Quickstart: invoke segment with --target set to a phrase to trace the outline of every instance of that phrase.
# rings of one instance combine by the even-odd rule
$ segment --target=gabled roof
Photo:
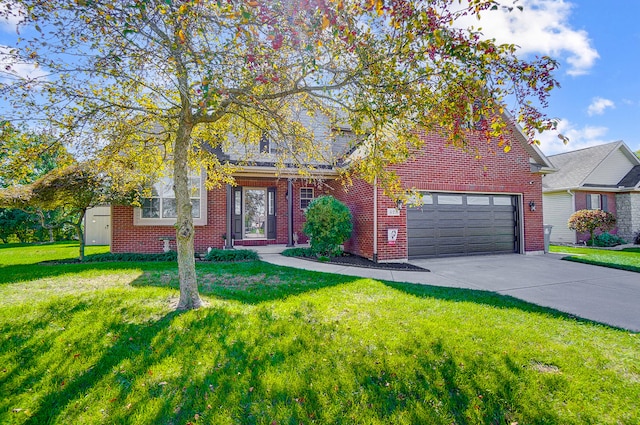
[[[598,187],[616,189],[620,186],[615,182],[601,182],[601,184],[586,184],[589,176],[615,152],[620,149],[629,159],[631,167],[634,164],[640,165],[640,161],[626,145],[623,141],[618,141],[550,156],[548,158],[557,170],[555,173],[546,176],[543,180],[543,191],[576,189],[590,187]]]
[[[635,165],[629,172],[618,184],[618,187],[633,188],[637,188],[640,184],[640,165]]]

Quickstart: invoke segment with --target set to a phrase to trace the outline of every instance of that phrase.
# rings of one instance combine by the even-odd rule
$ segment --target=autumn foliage
[[[528,60],[518,56],[514,44],[499,44],[463,22],[469,17],[505,11],[503,4],[518,0],[430,0],[289,0],[285,1],[223,0],[125,0],[120,1],[16,0],[2,3],[0,18],[18,21],[16,43],[6,52],[0,72],[0,97],[6,102],[13,119],[45,123],[53,129],[60,143],[69,143],[85,157],[98,160],[115,185],[127,186],[126,176],[135,184],[149,175],[153,178],[164,161],[174,178],[177,210],[176,235],[181,287],[180,309],[199,307],[193,244],[194,230],[188,180],[188,168],[206,168],[210,185],[234,183],[234,165],[213,152],[250,152],[266,133],[283,146],[275,163],[282,168],[290,165],[308,176],[315,163],[335,164],[341,159],[301,122],[300,115],[321,116],[337,129],[348,127],[357,142],[366,138],[366,152],[351,163],[349,171],[371,183],[375,180],[388,194],[398,187],[398,180],[388,166],[408,160],[412,148],[421,146],[416,128],[440,132],[453,146],[468,147],[468,140],[482,139],[499,151],[509,153],[511,136],[519,123],[532,143],[539,131],[551,129],[556,123],[542,112],[551,91],[558,85],[554,77],[557,61],[546,56]],[[27,65],[41,72],[25,77],[19,72]],[[469,123],[484,122],[479,129]],[[239,162],[256,160],[244,156]]]
[[[572,214],[568,222],[568,227],[573,230],[583,233],[589,233],[591,243],[593,246],[594,233],[597,229],[603,232],[613,229],[616,223],[616,219],[614,215],[608,212],[599,209],[593,210],[587,209],[583,209]]]

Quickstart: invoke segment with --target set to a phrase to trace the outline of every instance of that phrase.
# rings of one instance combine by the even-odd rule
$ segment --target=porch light
[[[534,201],[530,201],[529,204],[530,211],[536,211],[536,206]]]
[[[402,209],[403,205],[403,200],[400,199],[396,201],[397,209],[400,210]]]

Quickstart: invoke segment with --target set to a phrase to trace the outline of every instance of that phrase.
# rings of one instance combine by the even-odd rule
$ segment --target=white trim
[[[138,207],[135,207],[133,213],[133,222],[134,226],[172,226],[176,224],[177,218],[142,218],[142,208]],[[204,169],[201,173],[200,186],[200,217],[192,219],[194,226],[202,226],[207,225],[207,212],[208,208],[207,195],[207,190],[205,185],[206,175]]]
[[[523,254],[527,255],[544,255],[545,253],[545,251],[543,250],[541,251],[528,251]]]
[[[298,205],[300,210],[304,211],[308,208],[308,204],[309,204],[315,199],[316,199],[314,187],[312,186],[302,186],[300,187],[299,188],[299,203]],[[302,190],[304,189],[310,189],[312,194],[312,198],[302,198]],[[302,203],[303,199],[309,201],[306,208],[302,208]]]
[[[233,177],[258,177],[281,178],[312,178],[329,179],[333,180],[339,178],[339,173],[334,169],[319,168],[307,170],[303,173],[300,169],[288,167],[280,169],[272,166],[244,166],[233,173]]]

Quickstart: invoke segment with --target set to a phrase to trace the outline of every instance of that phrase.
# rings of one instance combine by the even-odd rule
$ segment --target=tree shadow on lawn
[[[475,356],[473,364],[439,337],[402,333],[396,342],[402,351],[394,355],[384,336],[375,336],[364,343],[351,340],[359,335],[343,324],[315,321],[322,312],[301,304],[287,314],[275,315],[267,305],[240,312],[221,305],[190,312],[166,312],[134,322],[126,318],[140,318],[133,301],[110,297],[89,296],[81,299],[70,297],[57,298],[39,307],[44,314],[22,329],[6,329],[10,335],[8,350],[20,353],[20,366],[0,376],[0,389],[7,397],[0,401],[0,421],[31,424],[50,423],[185,423],[189,421],[251,423],[294,423],[314,421],[321,423],[392,423],[397,422],[434,423],[511,423],[523,407],[518,399],[519,388],[541,384],[507,354],[497,361]],[[560,418],[541,401],[538,406],[525,406],[534,412],[539,423],[557,423]],[[36,330],[48,327],[51,322],[66,327],[43,338]],[[474,378],[476,374],[491,375],[492,388],[481,388]],[[28,399],[34,409],[27,414],[20,409]],[[92,326],[92,341],[82,332],[85,326]],[[99,311],[119,313],[106,317],[95,314]]]
[[[258,261],[241,263],[203,264],[198,267],[198,284],[200,293],[205,296],[211,296],[221,299],[237,301],[248,304],[257,304],[268,301],[278,300],[316,290],[362,280],[364,278],[345,275],[308,271]],[[610,325],[600,323],[551,308],[533,304],[511,296],[488,291],[376,280],[392,288],[415,296],[457,302],[467,302],[501,308],[511,308],[527,312],[543,314],[552,317],[574,320],[579,322],[596,324],[613,329],[621,329]],[[177,269],[171,270],[164,269],[160,271],[146,270],[144,274],[133,282],[132,286],[149,286],[167,287],[175,289],[179,288]]]
[[[422,330],[393,333],[395,348],[389,347],[389,336],[372,334],[364,339],[354,328],[360,326],[355,309],[342,320],[325,320],[325,312],[303,298],[287,305],[289,309],[275,311],[267,302],[282,301],[311,292],[355,283],[357,291],[387,287],[420,298],[469,303],[532,312],[566,320],[569,315],[491,292],[390,282],[369,283],[363,278],[305,271],[258,262],[238,264],[198,264],[199,287],[204,296],[241,303],[217,303],[193,312],[168,312],[169,305],[156,288],[167,288],[166,295],[173,298],[178,287],[177,268],[174,263],[102,263],[64,265],[16,266],[0,272],[5,284],[17,278],[49,277],[100,270],[142,270],[143,274],[131,282],[135,296],[127,299],[125,292],[93,293],[52,297],[49,301],[34,304],[40,310],[22,323],[9,320],[0,327],[4,340],[0,356],[19,356],[15,367],[0,372],[0,393],[9,395],[0,402],[0,422],[36,423],[185,423],[189,421],[256,423],[340,422],[347,423],[395,422],[430,423],[510,423],[522,418],[520,411],[529,411],[529,422],[558,423],[558,413],[548,408],[544,399],[520,401],[523,388],[544,388],[548,382],[507,353],[489,358],[459,351],[446,340]],[[553,376],[554,388],[545,389],[547,395],[563,389],[564,376]],[[335,293],[335,306],[348,307],[350,294]],[[142,299],[150,300],[152,313],[140,305]],[[32,405],[28,416],[21,412],[25,402]],[[476,379],[479,375],[492,377],[481,384]],[[351,319],[356,326],[345,325]]]
[[[197,263],[198,286],[201,295],[253,304],[281,299],[324,288],[361,280],[359,277],[302,270],[258,261],[229,263]],[[142,271],[142,275],[130,283],[132,287],[152,286],[179,290],[179,285],[177,265],[171,262],[106,262],[102,263],[15,265],[0,267],[0,285],[88,272]],[[496,307],[518,309],[524,311],[571,319],[586,323],[594,323],[614,329],[620,329],[613,326],[596,322],[554,309],[540,306],[510,296],[487,291],[377,280],[388,286],[416,296],[451,301],[471,302]]]

